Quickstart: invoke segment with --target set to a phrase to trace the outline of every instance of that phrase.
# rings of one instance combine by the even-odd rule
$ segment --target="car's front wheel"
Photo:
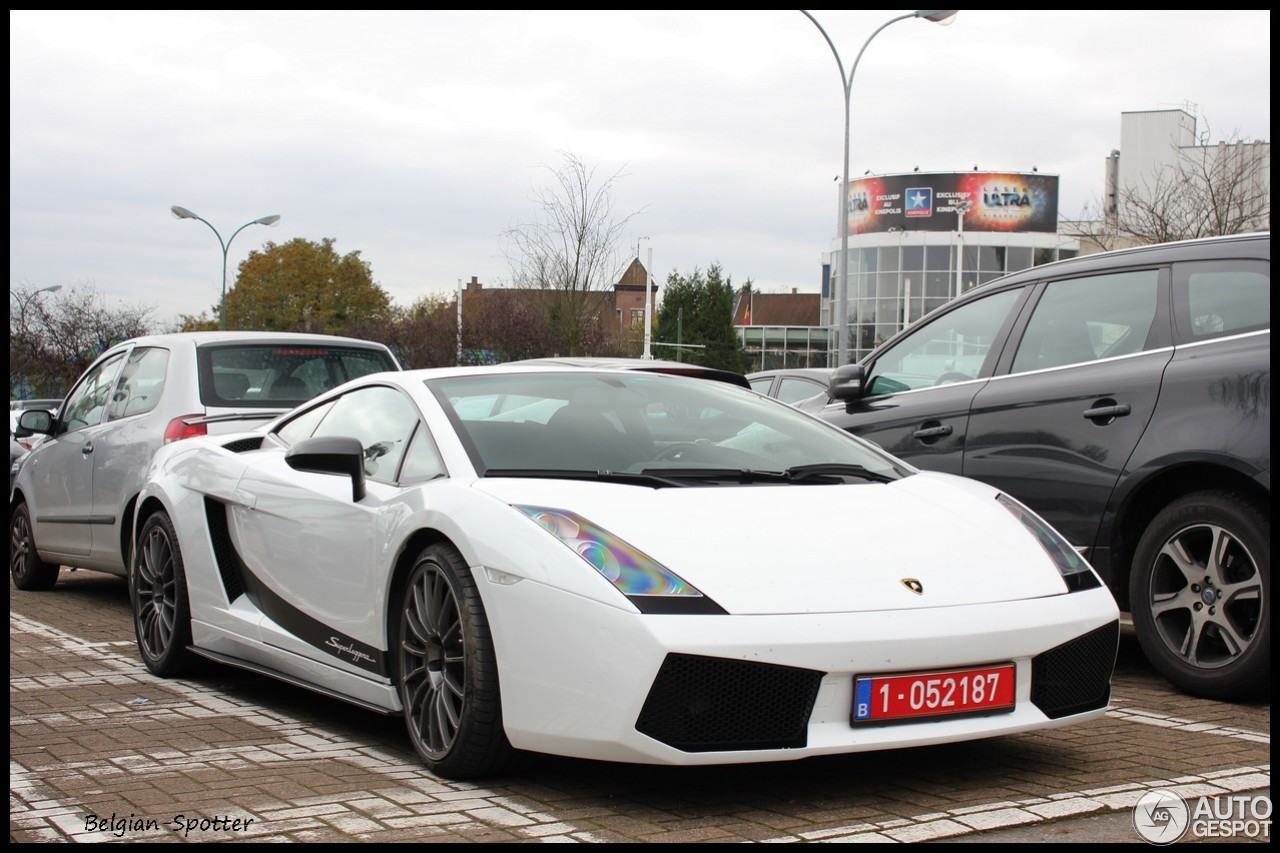
[[[461,555],[449,545],[437,544],[427,548],[417,557],[400,600],[397,654],[398,689],[408,730],[415,749],[432,772],[451,779],[473,778],[498,772],[508,764],[512,751],[503,729],[496,655],[482,601],[474,580]]]
[[[197,657],[188,649],[192,642],[190,612],[184,564],[175,529],[169,516],[163,512],[157,512],[148,517],[142,528],[135,545],[130,574],[130,590],[137,642],[144,664],[155,675],[167,678],[176,677],[189,673],[194,667]]]
[[[16,587],[25,591],[41,591],[51,589],[57,582],[60,566],[41,559],[36,549],[30,515],[27,505],[24,501],[17,504],[11,512],[11,576]]]
[[[1178,687],[1190,693],[1220,699],[1248,698],[1265,690],[1269,680],[1269,627],[1270,513],[1267,507],[1231,492],[1207,491],[1184,496],[1158,513],[1138,543],[1130,580],[1131,609],[1140,644],[1153,666]]]

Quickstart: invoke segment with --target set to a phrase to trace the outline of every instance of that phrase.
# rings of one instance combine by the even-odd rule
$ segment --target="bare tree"
[[[618,217],[613,208],[612,191],[621,171],[603,180],[597,178],[596,170],[571,153],[564,153],[560,168],[544,167],[551,177],[550,185],[533,192],[539,215],[534,221],[516,226],[505,231],[513,282],[519,287],[539,292],[535,301],[568,355],[583,354],[597,324],[614,319],[600,316],[606,307],[607,292],[622,272],[619,255],[620,242],[634,213]]]
[[[1143,176],[1136,184],[1116,188],[1116,199],[1113,212],[1098,201],[1086,206],[1081,220],[1064,229],[1097,243],[1104,250],[1126,245],[1158,243],[1270,229],[1269,143],[1244,141],[1238,133],[1216,145],[1177,146],[1171,161]]]
[[[130,305],[108,306],[103,295],[89,285],[76,285],[46,297],[35,297],[42,288],[21,286],[11,291],[11,301],[19,306],[10,315],[10,392],[25,396],[52,397],[64,395],[75,380],[105,349],[123,340],[150,333],[154,326],[153,307]]]

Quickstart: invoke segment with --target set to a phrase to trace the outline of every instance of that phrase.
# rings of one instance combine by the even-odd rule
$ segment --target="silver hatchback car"
[[[267,421],[324,391],[366,374],[401,369],[392,352],[383,344],[334,336],[257,332],[206,332],[165,334],[132,339],[105,351],[80,378],[56,413],[29,409],[21,414],[16,435],[48,435],[24,461],[11,488],[11,577],[20,590],[50,589],[56,583],[61,566],[92,569],[125,576],[132,541],[131,528],[136,499],[152,456],[161,445],[193,436],[246,430],[246,422]]]

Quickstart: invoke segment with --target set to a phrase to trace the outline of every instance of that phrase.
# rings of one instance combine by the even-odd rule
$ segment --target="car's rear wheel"
[[[1235,699],[1258,695],[1269,682],[1270,509],[1231,492],[1207,491],[1184,496],[1157,514],[1138,543],[1130,581],[1131,609],[1140,644],[1153,666],[1178,687],[1190,693],[1221,699]]]
[[[194,667],[197,657],[188,649],[192,641],[190,612],[184,564],[175,529],[169,516],[163,512],[156,512],[147,518],[136,542],[130,573],[130,590],[137,642],[144,664],[155,675],[168,678],[188,674]]]
[[[440,776],[456,779],[473,778],[498,772],[508,764],[513,752],[503,730],[496,655],[482,601],[462,555],[446,544],[436,544],[425,549],[418,557],[410,573],[400,602],[397,655],[398,688],[407,726],[413,745],[428,767]]]
[[[29,510],[25,502],[19,503],[11,512],[11,576],[16,587],[25,591],[39,591],[51,589],[57,582],[60,566],[55,563],[46,562],[40,558],[35,545]]]

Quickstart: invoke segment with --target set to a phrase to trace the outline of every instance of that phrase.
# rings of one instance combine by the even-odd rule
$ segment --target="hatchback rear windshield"
[[[350,380],[374,373],[398,369],[389,354],[380,348],[362,348],[348,345],[288,344],[239,344],[200,347],[198,353],[201,401],[206,405],[240,408],[289,408]]]

